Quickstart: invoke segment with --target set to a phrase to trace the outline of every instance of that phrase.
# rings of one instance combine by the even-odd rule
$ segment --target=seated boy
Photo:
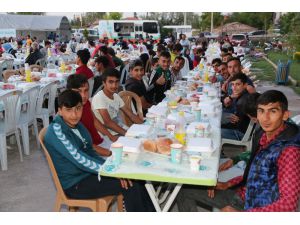
[[[100,120],[111,133],[111,134],[116,135],[116,134],[124,136],[126,132],[126,128],[123,124],[118,114],[121,109],[130,119],[131,119],[133,123],[139,124],[143,123],[143,119],[140,118],[125,107],[125,103],[117,93],[119,86],[120,74],[118,70],[112,68],[108,68],[103,73],[102,77],[104,88],[93,97],[92,102],[92,108],[98,120]]]
[[[249,94],[247,91],[247,77],[244,73],[239,73],[234,75],[231,82],[233,93],[230,97],[232,99],[228,104],[224,99],[223,109],[222,118],[222,122],[221,137],[223,138],[237,140],[241,140],[243,137],[248,127],[250,120],[243,112],[241,107]]]
[[[149,88],[147,89],[149,92],[149,96],[153,102],[158,103],[162,101],[165,97],[165,96],[164,92],[170,89],[171,87],[171,73],[169,69],[171,62],[171,57],[170,53],[165,51],[166,52],[161,52],[159,59],[159,65],[157,69],[153,70],[150,76],[149,81]]]
[[[88,79],[89,79],[95,76],[94,75],[92,71],[87,67],[87,64],[90,58],[90,54],[89,50],[86,49],[80,50],[77,52],[76,63],[79,67],[76,70],[76,74],[82,74],[86,76],[87,78]]]
[[[98,179],[98,171],[105,160],[99,156],[93,148],[91,136],[87,130],[80,122],[82,114],[83,108],[82,98],[78,92],[71,90],[65,90],[58,96],[58,114],[54,119],[48,128],[45,137],[45,145],[48,150],[53,162],[63,189],[66,195],[71,198],[78,199],[94,199],[112,195],[117,195],[121,193],[124,197],[125,207],[127,211],[147,211],[151,210],[151,204],[148,197],[145,192],[144,188],[137,183],[127,180],[123,180],[107,177],[101,177],[100,182]]]
[[[140,60],[134,60],[134,61],[130,63],[129,69],[130,73],[130,77],[126,80],[125,87],[127,91],[129,91],[133,92],[139,96],[142,104],[142,108],[145,116],[147,109],[151,107],[152,106],[151,101],[147,94],[146,88],[142,79],[143,79],[144,74],[145,76],[143,62]]]
[[[71,89],[78,92],[81,95],[83,103],[83,113],[81,119],[81,121],[86,128],[89,132],[92,138],[93,144],[93,148],[102,156],[108,156],[112,154],[109,150],[111,143],[117,141],[118,137],[111,134],[104,126],[100,121],[96,119],[93,112],[92,113],[91,104],[89,100],[88,101],[89,95],[89,84],[85,76],[80,74],[76,75],[77,74],[73,74],[68,77],[67,84],[67,89]],[[104,135],[103,139],[98,132]]]

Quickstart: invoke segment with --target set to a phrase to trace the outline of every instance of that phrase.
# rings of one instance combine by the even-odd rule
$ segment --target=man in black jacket
[[[39,46],[37,42],[33,42],[31,46],[31,52],[26,59],[25,63],[28,63],[30,65],[36,64],[36,61],[39,59],[43,58],[43,56],[39,49]]]

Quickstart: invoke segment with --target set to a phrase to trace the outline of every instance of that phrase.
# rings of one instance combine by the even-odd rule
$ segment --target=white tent
[[[37,38],[42,40],[46,39],[50,32],[54,32],[59,35],[60,39],[62,40],[66,39],[70,39],[71,33],[71,26],[67,17],[63,16],[51,16],[29,15],[20,15],[0,14],[0,30],[16,29],[16,36],[24,36],[28,34],[32,36],[37,36]]]

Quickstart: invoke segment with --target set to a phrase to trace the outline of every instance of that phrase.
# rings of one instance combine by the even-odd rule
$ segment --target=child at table
[[[101,177],[100,182],[98,179],[98,171],[105,160],[97,154],[92,145],[91,137],[88,131],[80,122],[82,114],[83,108],[82,98],[78,92],[71,90],[65,90],[58,96],[58,114],[48,128],[45,137],[45,144],[53,161],[56,170],[63,189],[66,195],[71,198],[78,199],[94,199],[112,195],[123,194],[126,211],[152,211],[153,207],[147,194],[144,187],[138,183],[127,180],[105,177]]]
[[[164,92],[170,89],[171,87],[171,83],[172,77],[170,69],[171,60],[171,56],[170,53],[165,51],[166,52],[161,52],[159,59],[159,65],[157,69],[153,70],[150,76],[147,90],[149,91],[149,96],[152,100],[153,102],[158,103],[162,101],[165,97],[165,96]]]
[[[118,70],[111,68],[107,68],[104,72],[102,76],[103,84],[104,88],[95,95],[92,100],[92,108],[98,120],[106,126],[113,135],[120,135],[124,136],[126,132],[126,126],[122,122],[119,115],[120,109],[131,119],[133,123],[139,124],[143,123],[143,119],[138,116],[134,114],[126,107],[124,102],[121,97],[117,94],[119,87],[120,74]]]
[[[94,115],[92,111],[91,104],[89,100],[89,84],[87,79],[85,75],[81,74],[73,74],[68,77],[67,84],[67,89],[71,89],[78,92],[81,95],[83,103],[83,113],[81,119],[81,121],[87,129],[91,135],[93,143],[93,148],[102,156],[110,156],[111,152],[109,150],[111,143],[117,141],[118,137],[111,134],[105,127]],[[102,135],[101,137],[100,132]]]
[[[138,59],[131,62],[129,68],[130,74],[130,78],[127,79],[125,85],[126,90],[134,93],[138,95],[141,101],[144,115],[145,115],[147,111],[152,105],[151,98],[150,100],[145,86],[145,85],[143,81],[143,76],[144,78],[145,74],[143,63],[141,60]],[[135,106],[135,101],[134,104]]]

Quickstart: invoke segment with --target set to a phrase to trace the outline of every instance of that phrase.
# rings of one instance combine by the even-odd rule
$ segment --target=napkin
[[[149,134],[151,127],[150,125],[138,124],[133,124],[127,131],[125,136],[130,137],[145,137]]]
[[[139,139],[131,137],[123,137],[123,136],[118,138],[117,142],[122,144],[123,146],[123,151],[126,152],[138,153],[140,151],[141,143],[141,139]]]

